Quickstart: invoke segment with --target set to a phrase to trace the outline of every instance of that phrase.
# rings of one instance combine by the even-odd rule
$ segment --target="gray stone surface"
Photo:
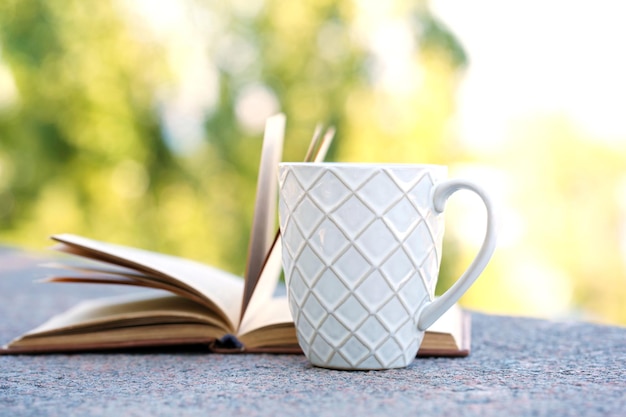
[[[560,322],[486,315],[473,313],[473,352],[469,357],[458,359],[416,359],[407,369],[366,372],[344,372],[314,368],[300,355],[226,355],[191,352],[90,354],[24,356],[0,356],[0,416],[70,415],[91,416],[201,416],[212,415],[383,416],[449,415],[454,416],[626,416],[626,328],[575,322]],[[32,265],[41,260],[38,255],[2,249],[0,253],[0,344],[5,342],[83,299],[129,291],[133,289],[91,285],[33,284],[46,273]]]

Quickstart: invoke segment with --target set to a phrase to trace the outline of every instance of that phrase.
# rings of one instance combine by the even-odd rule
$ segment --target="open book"
[[[0,353],[43,353],[176,346],[207,346],[210,351],[293,353],[301,352],[286,296],[276,296],[281,268],[280,236],[275,230],[277,182],[276,171],[281,156],[285,122],[283,114],[268,119],[264,137],[256,196],[255,209],[245,274],[242,278],[201,263],[173,256],[98,241],[68,234],[52,236],[57,243],[53,249],[95,261],[78,265],[58,265],[67,272],[46,280],[50,282],[71,282],[132,285],[152,289],[146,292],[85,301],[3,346]],[[470,337],[469,316],[455,305],[427,331],[417,356],[464,356],[469,353]],[[324,134],[317,128],[305,161],[322,161],[334,134],[331,128]]]

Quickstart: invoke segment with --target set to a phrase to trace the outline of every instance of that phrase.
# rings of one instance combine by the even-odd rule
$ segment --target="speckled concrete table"
[[[184,352],[91,354],[35,356],[0,356],[0,416],[60,415],[95,416],[134,416],[281,415],[314,416],[424,416],[439,415],[462,416],[626,416],[626,328],[571,322],[558,322],[486,315],[473,313],[473,351],[469,357],[458,359],[417,359],[407,369],[369,372],[340,372],[311,367],[302,355],[226,355]],[[32,266],[40,260],[39,255],[0,248],[0,342],[5,342],[83,299],[130,290],[103,286],[35,284],[43,272]]]

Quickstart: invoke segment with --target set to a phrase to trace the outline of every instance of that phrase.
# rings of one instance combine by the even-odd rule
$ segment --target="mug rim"
[[[336,162],[279,162],[278,166],[281,167],[296,166],[294,167],[302,166],[325,167],[339,167],[372,168],[416,168],[427,169],[425,168],[438,169],[448,169],[447,165],[424,163],[396,163],[374,162]]]

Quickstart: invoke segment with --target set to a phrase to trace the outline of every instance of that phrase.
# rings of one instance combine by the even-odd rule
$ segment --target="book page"
[[[0,348],[0,353],[42,353],[141,347],[158,347],[170,345],[193,344],[206,344],[221,337],[229,332],[221,318],[199,304],[182,297],[159,291],[146,293],[120,295],[82,302],[69,310],[53,317],[43,324]]]
[[[206,300],[208,305],[212,304],[218,307],[218,312],[228,324],[234,333],[240,320],[241,304],[244,284],[241,278],[218,269],[198,262],[182,258],[114,244],[102,242],[70,234],[53,235],[53,239],[77,249],[79,255],[129,268],[135,269],[148,275],[156,275],[188,290],[195,291],[199,297]]]
[[[216,312],[220,310],[212,301],[198,295],[196,291],[191,291],[178,285],[174,285],[169,281],[152,276],[142,275],[135,272],[126,272],[118,268],[113,268],[109,271],[102,267],[91,269],[89,267],[77,268],[70,266],[52,266],[56,268],[61,268],[65,271],[70,273],[66,275],[58,274],[40,281],[44,283],[72,283],[124,285],[164,290],[184,297],[205,306],[209,309]]]
[[[203,323],[151,323],[147,325],[141,325],[129,327],[119,327],[67,334],[48,334],[35,337],[25,337],[14,341],[8,346],[0,347],[0,355],[7,354],[64,353],[143,348],[157,349],[161,351],[169,347],[184,351],[194,345],[194,350],[200,348],[202,352],[207,352],[213,342],[224,336],[224,332],[217,327]]]
[[[239,326],[238,333],[246,332],[253,328],[262,327],[267,324],[264,321],[266,307],[273,302],[272,298],[275,292],[282,267],[282,259],[281,238],[278,234],[275,240],[266,260],[259,280],[247,307],[243,314],[241,322]],[[288,310],[286,310],[286,315],[281,319],[287,321],[292,320]]]
[[[278,164],[281,160],[286,119],[282,113],[268,119],[266,124],[259,170],[258,175],[253,221],[248,251],[243,298],[241,306],[241,317],[246,309],[261,276],[264,265],[272,244],[275,230],[277,185],[276,181]],[[279,279],[277,274],[275,280]]]
[[[202,306],[183,297],[160,292],[136,294],[129,294],[85,301],[66,311],[50,319],[41,325],[25,334],[24,337],[40,336],[53,334],[58,335],[102,330],[123,327],[141,326],[151,324],[166,324],[195,322],[208,324],[221,328],[224,333],[228,331],[219,317]]]
[[[237,336],[245,336],[245,335],[256,331],[261,330],[265,327],[275,326],[281,324],[289,324],[293,327],[293,320],[289,308],[288,301],[286,296],[279,297],[275,297],[265,301],[261,308],[256,309],[255,314],[249,315],[242,325]]]
[[[429,356],[466,356],[470,353],[471,335],[471,317],[468,313],[461,309],[458,304],[455,304],[447,311],[434,323],[427,330],[418,352],[418,356],[426,357]]]

